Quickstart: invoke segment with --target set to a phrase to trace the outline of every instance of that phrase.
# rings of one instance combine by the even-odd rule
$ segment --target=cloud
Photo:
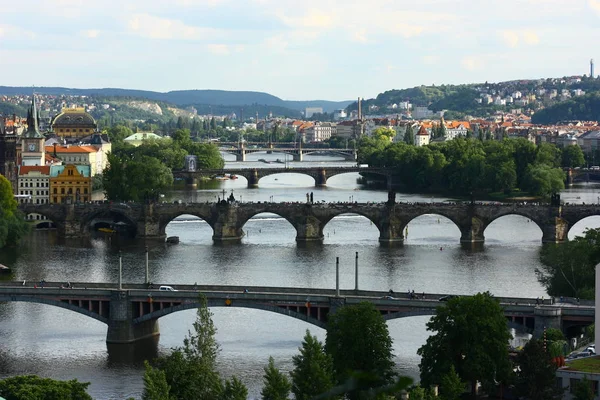
[[[471,71],[473,71],[478,70],[482,68],[484,64],[480,57],[476,56],[466,56],[461,59],[461,66],[465,69]]]
[[[216,55],[229,55],[230,53],[230,47],[224,44],[208,44],[207,47],[208,51]]]
[[[99,30],[95,29],[89,29],[91,30],[87,30],[84,32],[84,36],[88,38],[96,38],[99,36],[100,32]]]
[[[278,34],[280,35],[271,36],[264,40],[264,44],[268,49],[279,52],[285,52],[289,44],[290,43],[286,40],[285,40],[283,34]]]
[[[531,30],[524,30],[503,30],[498,32],[498,34],[506,46],[513,48],[518,48],[521,44],[530,45],[536,45],[540,43],[540,39],[537,33]]]
[[[427,56],[423,56],[422,59],[423,63],[430,65],[432,65],[438,63],[440,59],[440,57],[436,55],[425,55]]]
[[[361,28],[354,32],[354,36],[353,37],[354,41],[361,43],[367,43],[368,41],[366,34],[366,32],[367,32],[365,28]]]
[[[277,14],[283,23],[291,27],[298,28],[331,28],[334,22],[332,15],[317,9],[310,9],[308,12],[301,16],[290,17],[281,11],[277,11]]]
[[[15,25],[0,24],[0,38],[11,39],[15,40],[20,39],[36,39],[36,34],[32,31],[26,30]]]
[[[588,3],[589,7],[599,15],[600,15],[600,0],[588,0]]]
[[[219,32],[217,29],[201,27],[190,26],[179,20],[162,18],[147,14],[135,14],[128,20],[127,25],[130,33],[143,37],[153,39],[166,39],[195,40],[210,39],[219,36]]]

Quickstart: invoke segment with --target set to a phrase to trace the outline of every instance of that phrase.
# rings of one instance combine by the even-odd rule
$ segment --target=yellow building
[[[97,129],[97,124],[93,117],[82,108],[63,108],[62,112],[53,118],[52,129],[54,133],[63,138],[78,138],[88,136],[95,132]]]
[[[73,203],[90,201],[92,192],[92,182],[90,174],[91,167],[88,165],[77,165],[67,164],[69,165],[50,166],[50,203]]]

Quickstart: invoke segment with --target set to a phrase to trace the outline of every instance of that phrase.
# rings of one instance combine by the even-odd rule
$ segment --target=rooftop
[[[577,359],[568,362],[565,367],[562,368],[563,370],[590,373],[600,373],[600,356],[596,356],[592,357],[589,357]]]

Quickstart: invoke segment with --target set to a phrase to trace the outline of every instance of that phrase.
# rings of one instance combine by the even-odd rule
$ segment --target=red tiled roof
[[[35,171],[39,172],[45,175],[49,175],[50,171],[50,166],[20,166],[19,169],[19,175],[26,175],[30,172]]]

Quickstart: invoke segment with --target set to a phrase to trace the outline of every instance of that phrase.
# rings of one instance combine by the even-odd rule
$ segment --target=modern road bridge
[[[123,284],[121,290],[115,283],[97,283],[83,282],[71,283],[71,288],[64,288],[64,282],[45,282],[42,288],[38,283],[18,281],[14,282],[0,282],[0,302],[26,302],[46,304],[67,309],[97,320],[108,325],[106,342],[111,343],[130,343],[159,334],[158,318],[180,311],[197,308],[201,305],[200,294],[206,296],[208,307],[234,307],[251,308],[268,311],[299,319],[322,328],[326,327],[329,316],[340,307],[366,301],[373,303],[386,320],[413,316],[434,315],[437,308],[446,304],[438,300],[443,294],[425,294],[425,298],[411,299],[406,295],[393,294],[400,297],[387,298],[387,292],[356,290],[338,290],[279,287],[257,287],[190,285],[170,285],[179,291],[160,291],[145,284]],[[522,327],[540,336],[545,326],[566,330],[574,326],[583,326],[593,323],[595,310],[593,305],[561,304],[551,304],[548,300],[542,305],[536,304],[536,299],[524,298],[498,298],[503,308],[510,327]]]

